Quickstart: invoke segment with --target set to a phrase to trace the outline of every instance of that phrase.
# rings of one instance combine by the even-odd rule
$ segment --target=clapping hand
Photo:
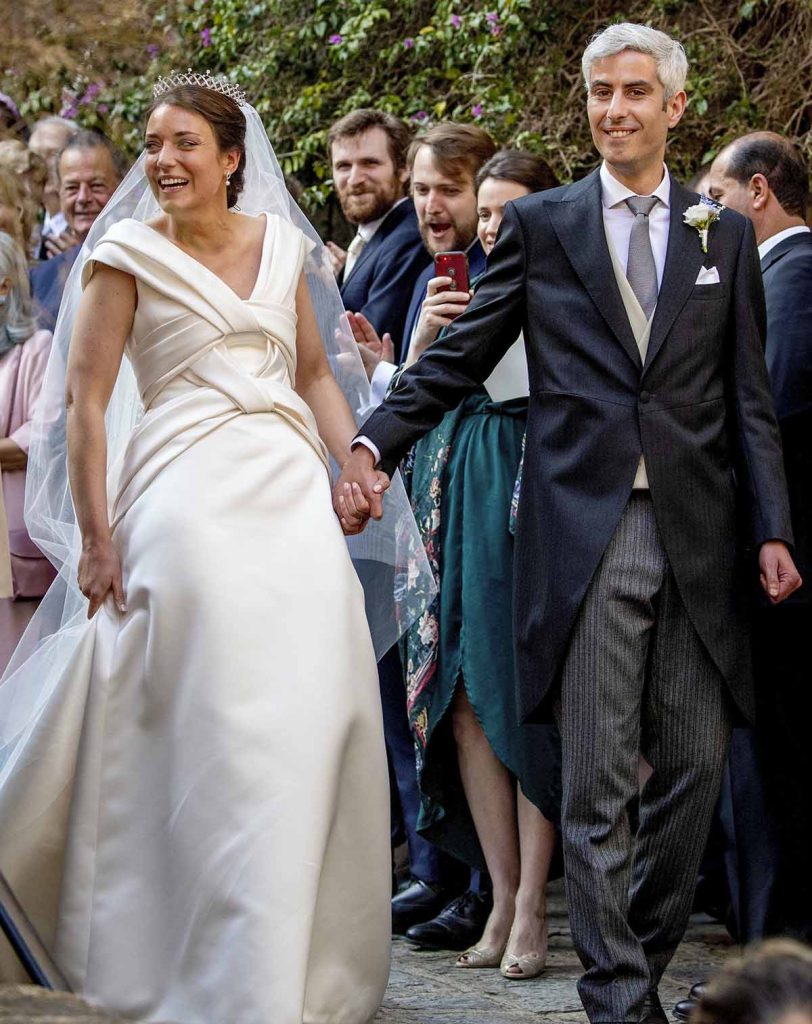
[[[334,275],[338,277],[345,265],[348,253],[332,241],[327,241],[326,247]]]
[[[387,331],[381,338],[372,324],[363,314],[347,312],[347,319],[355,341],[358,345],[360,355],[369,380],[371,380],[378,365],[381,361],[395,363],[394,345],[391,336]]]
[[[762,544],[759,554],[760,578],[761,585],[773,605],[779,604],[802,585],[802,579],[785,544],[779,541],[770,541]]]
[[[44,241],[44,246],[48,259],[57,256],[78,244],[80,240],[70,228],[68,228],[60,234],[52,236],[47,236]]]
[[[370,519],[381,520],[383,513],[383,495],[390,485],[389,477],[384,472],[374,469],[374,457],[371,451],[363,445],[357,445],[345,463],[333,491],[333,506],[345,535],[355,535],[361,533]]]

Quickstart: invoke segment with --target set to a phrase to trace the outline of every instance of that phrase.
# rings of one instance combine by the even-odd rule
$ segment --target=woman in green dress
[[[408,458],[405,474],[415,514],[439,587],[438,597],[404,638],[409,714],[416,741],[422,806],[418,828],[431,840],[474,867],[487,867],[493,886],[493,909],[479,943],[458,957],[458,968],[498,967],[509,980],[531,978],[542,972],[546,954],[545,888],[556,843],[556,822],[560,803],[560,746],[554,726],[519,725],[515,701],[512,616],[513,537],[511,531],[511,503],[520,466],[527,413],[526,387],[516,389],[515,381],[479,388],[416,445]],[[543,159],[517,150],[503,150],[484,165],[477,178],[478,236],[487,254],[493,247],[506,201],[558,184]],[[437,278],[428,285],[428,302],[451,281]],[[466,295],[451,294],[449,302],[469,301]],[[412,350],[406,364],[421,355]]]

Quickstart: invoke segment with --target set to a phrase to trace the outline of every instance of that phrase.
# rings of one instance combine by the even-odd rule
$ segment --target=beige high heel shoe
[[[506,946],[501,948],[472,947],[462,953],[455,963],[455,967],[463,969],[494,968],[499,967],[505,955]]]
[[[548,940],[548,924],[545,918],[543,929],[542,949],[541,953],[520,955],[511,954],[506,951],[500,963],[500,973],[508,980],[529,980],[537,977],[545,970]],[[510,938],[507,944],[510,945]]]

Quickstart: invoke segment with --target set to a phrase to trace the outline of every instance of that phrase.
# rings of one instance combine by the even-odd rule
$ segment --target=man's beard
[[[432,237],[427,224],[420,222],[418,226],[424,245],[428,251],[432,255],[440,251],[466,251],[477,236],[477,215],[474,211],[470,220],[461,222],[449,221],[452,234],[451,241],[440,243]]]
[[[389,211],[402,196],[402,187],[400,181],[394,177],[389,184],[378,184],[354,193],[347,189],[339,193],[339,199],[343,214],[348,222],[354,224],[366,224],[380,219],[386,215]]]

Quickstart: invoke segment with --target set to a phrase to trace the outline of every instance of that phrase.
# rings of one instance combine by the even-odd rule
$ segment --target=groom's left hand
[[[760,583],[774,606],[780,603],[801,586],[803,581],[785,544],[779,541],[769,541],[762,544],[759,554]]]

